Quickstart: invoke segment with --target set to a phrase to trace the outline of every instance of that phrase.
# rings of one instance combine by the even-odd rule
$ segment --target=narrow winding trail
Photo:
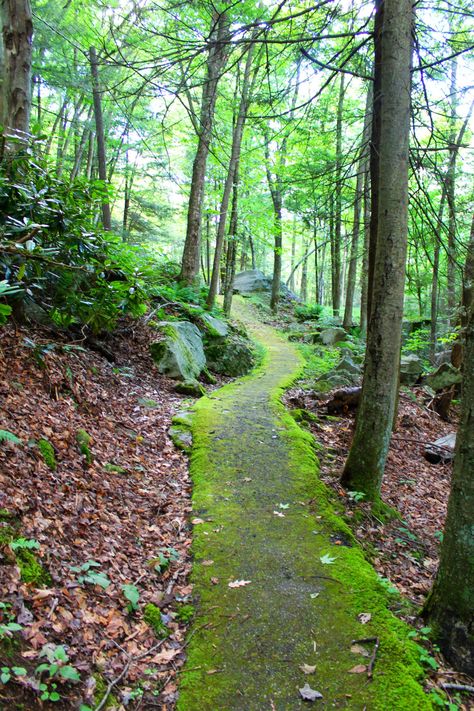
[[[329,503],[327,491],[317,479],[317,463],[311,438],[297,426],[278,401],[282,390],[299,372],[302,364],[295,348],[271,328],[256,322],[250,307],[239,301],[237,314],[256,341],[264,345],[267,352],[263,365],[249,376],[219,390],[198,402],[193,428],[194,442],[191,469],[194,485],[193,507],[194,531],[194,592],[197,611],[188,643],[188,659],[182,676],[178,711],[281,711],[307,708],[394,709],[428,709],[432,707],[417,679],[420,673],[415,646],[406,640],[407,628],[388,611],[386,593],[346,527]],[[372,682],[364,673],[348,673],[356,665],[367,663],[367,659],[350,652],[351,640],[376,636],[381,640]],[[300,698],[299,690],[307,683],[324,696],[312,704]],[[300,668],[304,664],[317,667],[314,673],[306,676]],[[370,612],[372,620],[362,625],[357,615]],[[251,581],[240,587],[230,588],[229,581]],[[335,559],[332,564],[320,562],[323,555]]]

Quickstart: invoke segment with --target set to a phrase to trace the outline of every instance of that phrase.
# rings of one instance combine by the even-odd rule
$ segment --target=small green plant
[[[363,501],[366,496],[367,495],[363,492],[357,491],[348,491],[347,494],[350,500],[356,502],[358,502]]]
[[[4,684],[8,683],[12,677],[12,676],[17,677],[21,677],[27,675],[27,670],[23,667],[14,666],[12,667],[5,666],[0,668],[0,681]]]
[[[194,615],[195,609],[193,605],[185,604],[180,607],[176,614],[176,619],[185,623],[189,623]]]
[[[105,590],[111,583],[105,573],[95,570],[95,568],[100,568],[101,564],[93,560],[89,560],[80,566],[71,566],[72,571],[79,574],[77,579],[80,584],[86,583],[100,586]]]
[[[308,320],[319,320],[320,317],[323,311],[323,306],[319,304],[312,305],[299,305],[295,306],[294,313],[297,320],[302,322]]]
[[[10,603],[0,602],[0,641],[6,638],[12,637],[13,632],[20,631],[23,629],[21,625],[15,621],[15,615],[11,611],[11,607]]]
[[[53,445],[46,439],[43,438],[38,441],[38,447],[43,459],[45,463],[51,471],[55,471],[57,467],[55,452]]]
[[[64,646],[49,643],[44,645],[38,657],[46,657],[46,661],[37,666],[35,673],[41,675],[46,672],[50,679],[54,677],[59,677],[67,681],[80,681],[80,676],[78,671],[70,664],[68,655]]]
[[[10,285],[7,280],[0,280],[0,298],[9,297],[21,291],[19,287]],[[0,303],[0,325],[5,324],[8,318],[12,313],[12,309],[10,305],[2,303]]]
[[[153,568],[156,572],[161,574],[168,569],[172,562],[179,560],[179,555],[177,551],[172,547],[168,547],[163,549],[159,551],[158,556],[147,561],[148,565]]]
[[[90,445],[92,438],[84,429],[79,429],[76,434],[76,440],[78,445],[81,453],[85,458],[87,463],[91,464],[93,459],[91,450]]]
[[[163,639],[169,636],[169,629],[163,622],[160,609],[152,603],[148,603],[144,609],[144,621],[152,628],[159,639]]]
[[[14,434],[6,430],[0,429],[0,442],[7,441],[5,442],[10,442],[14,444],[21,444],[22,440],[20,439]]]
[[[124,596],[128,601],[127,609],[129,613],[135,612],[138,608],[138,606],[140,595],[138,588],[132,584],[126,584],[122,586],[122,591]]]
[[[34,539],[17,538],[10,543],[10,547],[13,551],[22,550],[28,550],[39,549],[40,545],[38,541]]]

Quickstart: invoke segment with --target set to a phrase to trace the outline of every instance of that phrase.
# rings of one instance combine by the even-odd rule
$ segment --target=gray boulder
[[[426,385],[436,392],[460,383],[461,381],[461,372],[451,364],[444,362],[434,372],[430,373],[424,377],[423,382]]]
[[[239,294],[248,295],[257,292],[271,293],[272,287],[272,279],[259,270],[249,270],[238,273],[234,278],[233,291]],[[298,297],[286,287],[283,281],[280,286],[280,292],[282,296],[291,300],[299,301]]]
[[[150,344],[150,352],[159,372],[172,378],[188,382],[195,381],[207,364],[202,339],[199,329],[189,321],[171,321],[158,324],[157,328],[166,338]]]
[[[346,339],[347,335],[346,331],[342,328],[338,327],[331,327],[320,331],[318,338],[319,342],[320,342],[327,346],[331,346],[343,341]]]
[[[214,372],[224,375],[235,377],[246,374],[253,366],[255,361],[254,354],[248,341],[240,336],[232,335],[224,339],[212,338],[205,346],[205,352],[209,369]]]
[[[408,354],[401,357],[400,368],[400,383],[406,385],[412,385],[416,383],[420,377],[423,371],[423,363],[421,359],[414,354]]]
[[[200,318],[209,336],[214,337],[226,337],[229,332],[229,328],[226,322],[211,315],[205,312],[200,315]]]
[[[359,364],[355,363],[348,355],[344,355],[344,357],[342,358],[334,369],[334,370],[339,371],[343,371],[349,373],[349,374],[358,376],[361,372],[361,368]]]

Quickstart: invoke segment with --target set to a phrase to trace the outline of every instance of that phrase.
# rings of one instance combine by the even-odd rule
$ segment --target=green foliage
[[[144,621],[152,628],[159,639],[163,639],[169,636],[169,630],[162,620],[162,617],[160,609],[152,603],[148,603],[144,609]]]
[[[51,644],[44,645],[38,657],[46,657],[46,661],[37,666],[35,672],[39,675],[47,673],[50,679],[54,677],[62,678],[67,681],[80,681],[80,676],[77,670],[70,664],[68,655],[64,646]]]
[[[95,570],[95,568],[100,568],[101,564],[93,560],[89,560],[80,566],[71,566],[72,571],[79,574],[77,579],[80,584],[86,583],[100,586],[105,589],[110,585],[110,581],[104,572]]]
[[[21,625],[15,621],[15,615],[11,612],[11,603],[0,602],[0,641],[2,641],[6,638],[11,638],[13,633],[23,629]]]
[[[138,606],[140,595],[138,588],[132,584],[126,584],[122,586],[122,591],[124,596],[128,601],[127,609],[130,613],[136,611],[138,608]]]
[[[91,444],[92,438],[84,429],[79,429],[76,434],[76,440],[79,447],[80,452],[85,457],[87,464],[92,464],[93,456],[89,445]]]
[[[17,562],[20,569],[21,580],[26,583],[39,587],[48,587],[53,583],[50,575],[29,550],[23,549],[19,549],[16,553]]]
[[[175,549],[171,547],[167,547],[159,551],[158,556],[147,561],[147,564],[151,567],[158,573],[162,573],[168,569],[172,562],[176,562],[179,558],[179,554]]]
[[[295,306],[294,313],[297,320],[302,322],[309,320],[319,320],[324,309],[323,305],[317,304],[312,305],[299,305]]]
[[[187,604],[180,606],[176,614],[176,619],[183,622],[187,624],[191,621],[195,613],[195,609],[193,605]]]
[[[1,429],[0,432],[0,442],[6,441],[15,444],[20,444],[23,442],[17,436],[10,432],[6,430]]]
[[[57,467],[55,452],[53,445],[46,439],[43,438],[38,441],[38,447],[45,463],[51,471],[55,471]]]
[[[10,543],[10,548],[14,551],[24,549],[28,550],[39,549],[40,547],[39,542],[33,539],[18,538]]]
[[[423,327],[412,332],[407,338],[402,348],[402,354],[413,353],[423,355],[429,347],[430,343],[430,330]]]
[[[0,280],[0,299],[9,297],[20,292],[20,288],[11,286],[7,280]],[[3,325],[11,314],[12,312],[12,308],[9,304],[0,303],[0,325]]]

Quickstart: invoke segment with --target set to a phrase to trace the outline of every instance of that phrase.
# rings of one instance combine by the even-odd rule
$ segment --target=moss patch
[[[51,471],[55,471],[57,467],[57,463],[55,455],[55,451],[53,445],[46,439],[40,439],[38,442],[38,448],[45,463]]]
[[[36,558],[30,551],[21,549],[16,552],[16,557],[18,565],[20,569],[21,580],[36,587],[48,587],[52,585],[52,580],[50,575]]]
[[[148,603],[144,609],[144,621],[152,628],[159,639],[163,639],[169,636],[169,628],[163,623],[160,609],[152,603]]]
[[[90,444],[93,438],[83,429],[79,429],[76,434],[76,441],[79,447],[80,452],[85,458],[87,463],[91,464],[93,459],[92,452],[90,448]]]
[[[265,326],[252,324],[248,309],[236,300],[251,332],[264,343],[268,351],[260,367],[246,377],[199,401],[193,423],[194,443],[190,468],[194,484],[193,515],[205,521],[195,527],[193,577],[196,614],[178,701],[178,711],[204,711],[271,708],[271,703],[280,711],[306,708],[297,691],[307,682],[323,694],[325,706],[378,709],[431,709],[432,705],[419,683],[423,675],[417,646],[408,637],[409,628],[389,612],[390,597],[335,506],[331,494],[319,479],[313,437],[301,428],[279,402],[282,392],[302,370],[303,363],[294,347]],[[350,652],[351,640],[369,636],[380,637],[374,680],[369,685],[364,674],[349,674],[350,668],[365,661]],[[316,665],[316,674],[308,679],[299,669],[302,664]],[[359,613],[370,613],[372,619],[364,626],[358,621]],[[229,581],[251,581],[242,586],[229,587]]]

